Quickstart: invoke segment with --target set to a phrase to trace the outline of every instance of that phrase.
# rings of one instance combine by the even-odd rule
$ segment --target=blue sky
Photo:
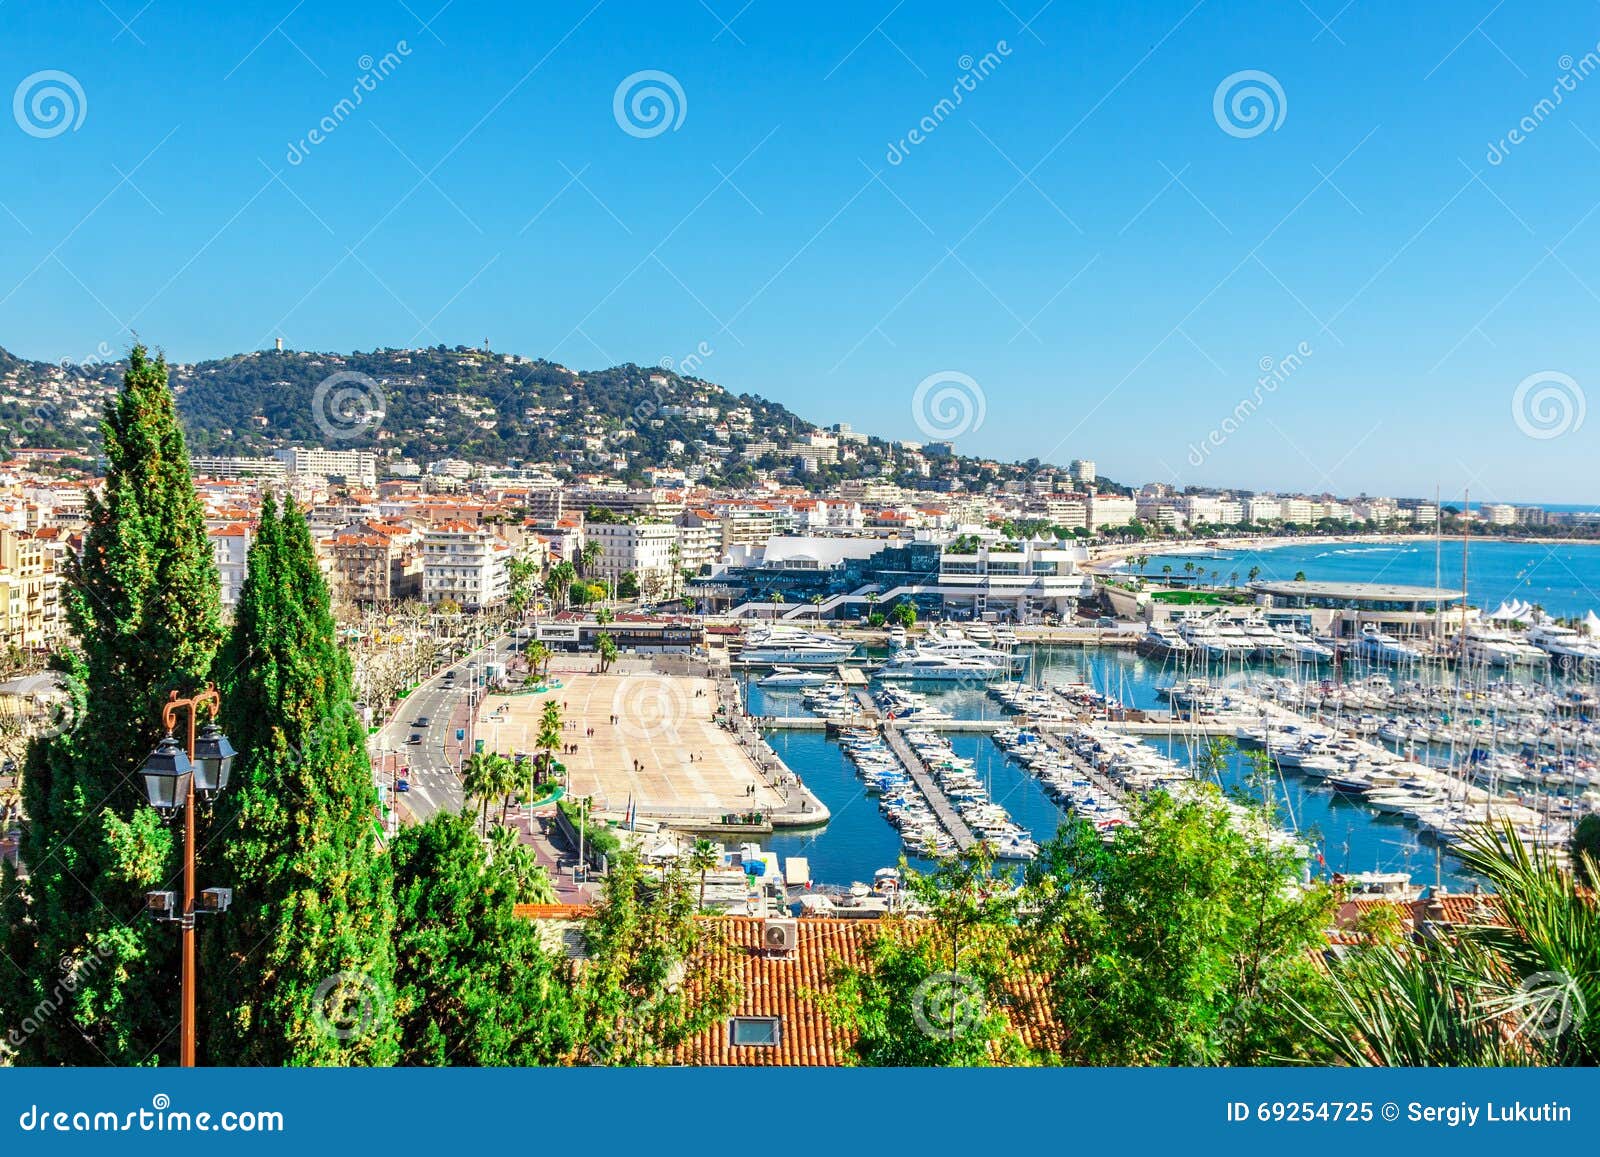
[[[1589,501],[1599,415],[1578,427],[1575,407],[1600,381],[1594,336],[1600,280],[1600,75],[1574,78],[1600,39],[1595,3],[1121,2],[816,3],[537,3],[424,0],[210,6],[106,0],[63,20],[59,4],[0,2],[0,95],[23,93],[0,128],[0,345],[28,357],[82,358],[140,336],[186,361],[286,342],[303,350],[475,342],[584,367],[682,358],[704,346],[703,376],[782,401],[811,419],[920,439],[914,392],[933,373],[965,373],[983,393],[983,421],[955,439],[963,451],[1011,457],[1093,457],[1117,479],[1398,494],[1472,491],[1474,499]],[[680,124],[653,136],[624,132],[613,105],[623,79],[647,69],[670,74],[682,94]],[[1227,76],[1266,72],[1282,94],[1276,127],[1219,123],[1213,97]],[[82,122],[64,131],[29,106],[26,80],[47,69],[69,74],[82,93]],[[1257,395],[1260,367],[1309,349],[1277,388]],[[952,111],[934,109],[987,53],[992,62]],[[333,110],[388,53],[393,62],[347,114]],[[928,115],[938,125],[891,163],[888,152]],[[1536,126],[1491,163],[1488,152],[1527,116]],[[1520,424],[1512,407],[1520,384],[1522,403],[1557,407]],[[337,127],[306,148],[308,133],[330,115]],[[1567,76],[1560,106],[1534,111]]]

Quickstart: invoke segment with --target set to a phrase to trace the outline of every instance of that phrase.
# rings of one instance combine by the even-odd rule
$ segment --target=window
[[[776,1017],[735,1017],[730,1019],[730,1043],[735,1046],[775,1047],[781,1042],[780,1019]]]

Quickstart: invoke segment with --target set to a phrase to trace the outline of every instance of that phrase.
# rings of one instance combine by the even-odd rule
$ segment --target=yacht
[[[981,655],[952,653],[933,650],[922,644],[898,651],[878,672],[879,678],[955,682],[991,682],[1009,680],[1014,674],[1009,656],[989,657]]]
[[[745,663],[796,666],[836,665],[852,657],[856,650],[855,645],[837,636],[787,625],[774,625],[751,628],[739,657]]]
[[[1485,625],[1479,624],[1466,627],[1462,648],[1465,659],[1470,663],[1504,667],[1533,665],[1550,661],[1550,654],[1530,642],[1526,642],[1511,632]]]
[[[819,686],[830,681],[831,676],[819,671],[806,671],[795,667],[779,666],[770,674],[757,681],[759,686],[773,688]]]
[[[1385,632],[1377,626],[1369,623],[1362,627],[1356,646],[1357,656],[1372,662],[1394,662],[1418,660],[1423,656],[1418,649]]]
[[[1252,617],[1241,621],[1236,625],[1251,645],[1257,658],[1270,659],[1278,657],[1286,651],[1285,640],[1261,617]]]
[[[1409,873],[1373,871],[1349,874],[1335,874],[1334,883],[1344,885],[1348,899],[1380,899],[1401,903],[1413,902],[1421,897],[1423,890],[1421,886],[1413,884]]]
[[[1171,622],[1162,621],[1149,623],[1136,648],[1146,654],[1162,657],[1172,654],[1189,654],[1192,650],[1191,645]]]
[[[1288,657],[1299,661],[1310,662],[1332,660],[1334,653],[1333,649],[1307,634],[1286,626],[1278,627],[1276,632],[1284,650]]]
[[[1564,666],[1570,666],[1581,663],[1600,663],[1600,643],[1581,634],[1575,629],[1551,623],[1541,623],[1530,628],[1526,635],[1528,641],[1550,655]]]

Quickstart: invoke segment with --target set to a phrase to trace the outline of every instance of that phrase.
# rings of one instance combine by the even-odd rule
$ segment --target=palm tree
[[[487,810],[490,800],[498,793],[500,773],[494,762],[498,757],[492,753],[474,752],[468,759],[463,770],[462,783],[464,800],[469,803],[474,800],[480,801],[480,832],[487,829]]]
[[[698,908],[703,910],[705,906],[704,899],[707,873],[721,864],[721,857],[715,844],[709,840],[701,838],[696,840],[688,856],[687,865],[689,871],[698,873],[700,878]]]
[[[499,823],[505,826],[512,797],[520,791],[531,795],[529,769],[521,762],[505,756],[496,754],[496,765],[498,776],[497,788],[502,796],[502,809]]]
[[[784,602],[784,597],[780,591],[774,589],[767,598],[773,605],[773,609],[772,616],[775,621],[778,616],[778,609]]]
[[[1600,1061],[1600,1016],[1584,1014],[1600,1007],[1600,899],[1544,852],[1532,852],[1508,825],[1472,836],[1457,855],[1469,870],[1486,878],[1494,892],[1492,909],[1486,898],[1483,917],[1460,924],[1427,924],[1414,939],[1391,933],[1354,952],[1333,970],[1336,1009],[1322,1014],[1295,1007],[1294,1014],[1344,1062],[1359,1065],[1594,1065]],[[1579,852],[1580,869],[1593,877],[1597,861]]]
[[[563,723],[560,703],[553,699],[545,702],[542,712],[535,747],[541,756],[542,764],[538,781],[544,783],[550,775],[554,761],[554,755],[561,749],[563,736]]]
[[[547,646],[541,643],[533,642],[525,648],[524,653],[530,674],[548,679],[548,670],[553,654]]]
[[[1247,573],[1247,581],[1252,584],[1256,582],[1261,573],[1261,566],[1252,566]]]
[[[578,558],[583,577],[588,578],[592,576],[594,566],[604,554],[603,548],[598,542],[590,541],[581,548]]]
[[[605,673],[618,656],[618,649],[612,636],[607,632],[602,632],[597,638],[597,649],[600,661],[600,673]]]
[[[809,601],[815,609],[814,614],[818,621],[820,622],[821,613],[820,608],[826,597],[821,594],[814,594]]]

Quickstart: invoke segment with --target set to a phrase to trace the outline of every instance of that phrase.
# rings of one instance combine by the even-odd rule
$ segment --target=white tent
[[[1583,629],[1586,634],[1593,636],[1600,637],[1600,616],[1596,615],[1595,611],[1591,609],[1587,614],[1583,623]]]

